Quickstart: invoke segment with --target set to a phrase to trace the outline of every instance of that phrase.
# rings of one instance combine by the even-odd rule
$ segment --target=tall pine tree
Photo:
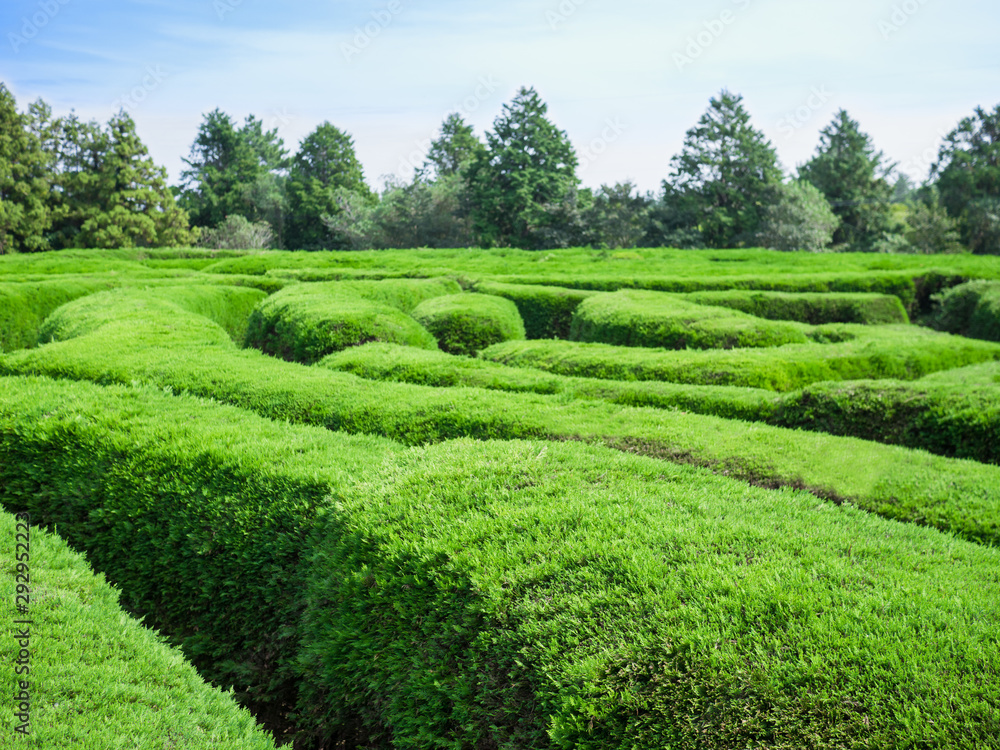
[[[800,177],[811,183],[823,193],[841,222],[834,234],[833,244],[845,244],[852,250],[868,250],[891,229],[890,210],[894,189],[889,181],[894,165],[887,164],[883,153],[876,150],[869,135],[861,131],[858,123],[843,109],[837,112],[832,122],[822,130],[815,156],[798,170]]]
[[[558,129],[547,117],[547,106],[533,88],[522,88],[513,100],[504,106],[502,114],[494,120],[494,130],[486,134],[486,149],[477,153],[469,168],[473,220],[477,238],[483,246],[509,246],[532,249],[554,245],[552,236],[562,234],[568,218],[574,211],[579,180],[576,176],[577,157],[565,131]]]
[[[671,160],[672,172],[664,183],[663,204],[677,225],[669,228],[673,233],[684,229],[699,231],[703,244],[718,248],[733,247],[752,242],[766,208],[775,201],[782,177],[775,150],[761,132],[752,127],[741,96],[723,90],[718,97],[713,97],[707,110],[695,127],[687,131],[682,152]]]
[[[39,251],[50,249],[47,235],[51,227],[50,192],[52,177],[52,158],[43,148],[39,135],[31,130],[30,119],[17,111],[15,99],[5,85],[0,82],[0,254]]]

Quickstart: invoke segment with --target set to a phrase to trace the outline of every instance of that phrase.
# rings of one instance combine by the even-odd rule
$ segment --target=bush
[[[470,355],[493,344],[513,340],[524,340],[525,328],[516,306],[511,301],[491,295],[468,293],[439,297],[423,302],[413,310],[413,317],[427,328],[437,340],[440,348],[447,353]]]
[[[53,524],[120,583],[126,601],[176,637],[209,675],[253,688],[252,698],[279,710],[294,706],[299,744],[422,747],[721,748],[773,745],[777,736],[789,747],[950,745],[967,750],[1000,747],[994,727],[1000,718],[1000,658],[990,646],[1000,625],[997,551],[817,500],[808,493],[760,489],[694,469],[578,444],[456,442],[405,452],[378,438],[351,437],[276,423],[220,405],[151,390],[8,378],[0,389],[0,491],[4,503]]]
[[[951,288],[935,298],[938,308],[932,313],[930,324],[937,330],[989,341],[1000,341],[1000,282],[982,281],[973,281]]]
[[[778,186],[776,201],[764,207],[760,227],[753,239],[753,243],[778,251],[797,251],[822,252],[831,244],[834,233],[841,221],[833,212],[824,194],[812,184],[803,180],[795,180],[789,183],[783,183]]]
[[[562,375],[618,380],[653,380],[704,385],[729,385],[780,391],[794,390],[816,382],[831,380],[853,380],[866,378],[912,380],[934,372],[999,359],[1000,347],[909,326],[845,326],[818,327],[817,332],[830,334],[832,338],[854,338],[840,343],[793,345],[774,348],[724,351],[676,351],[641,349],[598,344],[555,341],[508,342],[488,348],[480,354],[484,359],[518,367],[531,367]]]
[[[335,431],[383,435],[413,445],[465,437],[492,439],[541,438],[554,441],[593,440],[625,450],[697,465],[766,486],[810,487],[816,494],[893,518],[930,525],[974,539],[1000,544],[1000,469],[852,439],[660,410],[625,408],[611,404],[463,388],[445,391],[408,385],[365,381],[343,373],[282,362],[251,350],[237,350],[219,326],[168,303],[137,299],[132,310],[121,301],[115,309],[82,311],[75,327],[85,335],[33,350],[0,357],[0,374],[37,374],[107,383],[146,383],[178,393],[186,392],[240,406],[275,420],[321,425]],[[974,347],[997,353],[997,346],[968,341]],[[924,337],[951,338],[924,331]],[[914,349],[927,348],[927,343],[917,341]]]
[[[337,282],[292,285],[262,302],[250,318],[245,345],[261,349],[265,353],[292,361],[311,364],[331,353],[373,341],[389,342],[425,348],[436,348],[434,337],[414,319],[393,306],[372,301],[342,288]]]
[[[523,321],[527,339],[569,338],[573,314],[581,302],[597,292],[535,285],[519,285],[480,281],[475,284],[474,290],[479,293],[503,297],[514,302]]]
[[[115,282],[106,281],[55,279],[28,283],[0,283],[0,352],[35,347],[38,343],[38,334],[42,323],[49,314],[62,305],[74,299],[114,286]]]
[[[318,365],[372,380],[401,382],[434,387],[471,387],[519,393],[559,394],[568,399],[602,400],[626,406],[643,406],[666,409],[682,409],[693,412],[749,421],[765,420],[780,400],[774,393],[755,389],[712,386],[686,386],[655,382],[624,382],[559,376],[528,368],[510,367],[483,360],[393,345],[376,343],[353,348],[324,358]]]
[[[274,234],[271,225],[266,221],[249,222],[243,215],[228,215],[225,220],[214,228],[202,230],[200,242],[201,246],[212,249],[237,249],[254,250],[270,248],[274,240]]]
[[[733,290],[735,291],[698,292],[685,295],[685,300],[702,305],[729,307],[757,317],[775,320],[785,320],[814,325],[820,325],[833,323],[876,324],[905,324],[909,322],[906,311],[898,297],[891,295],[836,293],[791,293]]]
[[[670,295],[653,292],[622,291],[612,294],[595,295],[583,301],[574,314],[570,337],[573,341],[594,342],[632,347],[660,347],[676,349],[725,349],[755,347],[772,347],[792,343],[804,343],[809,340],[802,326],[791,323],[772,322],[727,309],[694,304]]]
[[[968,384],[937,385],[921,380],[911,383],[888,380],[864,380],[839,383],[818,383],[786,398],[769,421],[782,426],[814,430],[836,435],[845,435],[926,450],[939,455],[959,457],[994,464],[1000,463],[1000,385],[989,388],[971,388]]]
[[[170,747],[194,750],[225,747],[237,750],[274,750],[274,742],[247,711],[236,706],[231,697],[209,686],[179,652],[165,645],[160,636],[123,612],[119,606],[119,592],[93,571],[82,555],[71,550],[63,540],[34,526],[30,531],[30,558],[26,564],[32,590],[30,609],[30,674],[20,677],[29,683],[31,745],[51,749],[91,747],[120,747],[124,736],[132,747]],[[24,532],[9,513],[0,511],[0,555],[10,563],[8,573],[0,579],[0,596],[12,606],[15,601],[15,561],[25,548],[15,549],[16,534]],[[0,721],[0,729],[16,747],[15,716],[20,687],[11,670],[11,694],[6,696],[7,709]],[[9,635],[0,642],[0,659],[9,666],[19,659],[19,645],[14,636],[19,627],[10,620]]]

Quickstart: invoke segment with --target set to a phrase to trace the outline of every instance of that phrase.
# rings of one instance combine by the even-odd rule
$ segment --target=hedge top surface
[[[694,304],[676,296],[657,292],[629,290],[608,294],[597,294],[582,301],[574,314],[570,338],[574,340],[631,346],[682,349],[723,349],[757,347],[769,347],[808,342],[807,328],[796,323],[770,321],[724,307]]]
[[[437,339],[441,349],[452,354],[472,354],[493,344],[505,341],[525,339],[524,323],[514,303],[507,299],[491,295],[474,293],[461,293],[425,300],[412,311],[413,317],[427,328]]]
[[[877,324],[909,324],[909,318],[900,298],[894,295],[863,293],[821,293],[801,292],[797,293],[753,290],[690,292],[683,297],[687,300],[698,304],[724,306],[760,317],[776,320],[788,320],[813,325],[836,323]]]

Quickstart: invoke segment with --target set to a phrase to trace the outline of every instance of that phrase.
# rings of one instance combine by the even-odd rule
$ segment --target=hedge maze
[[[294,742],[296,748],[1000,748],[1000,335],[996,259],[653,250],[616,257],[597,251],[400,251],[341,253],[163,251],[63,252],[0,258],[0,550],[12,561],[14,515],[29,514],[38,543],[32,613],[53,637],[40,644],[32,721],[51,747],[109,746],[126,732],[140,746],[261,748]]]

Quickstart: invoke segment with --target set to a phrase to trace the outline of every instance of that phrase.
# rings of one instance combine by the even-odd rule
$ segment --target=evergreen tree
[[[574,231],[566,231],[567,217],[574,212],[578,180],[575,174],[577,158],[566,132],[556,128],[546,117],[547,107],[533,88],[522,88],[510,104],[504,105],[503,112],[494,122],[494,130],[486,135],[486,149],[477,152],[468,170],[474,229],[479,243],[485,246],[512,246],[531,249],[548,246],[553,242],[571,241]]]
[[[353,211],[358,210],[349,194],[357,195],[365,204],[374,204],[375,198],[364,181],[363,169],[356,155],[352,138],[328,122],[324,122],[302,141],[299,151],[293,159],[287,182],[287,190],[289,214],[286,229],[286,245],[293,249],[333,249],[354,247],[355,240],[341,242],[327,230],[327,226],[338,226],[336,216],[348,206]]]
[[[17,112],[15,98],[4,85],[0,82],[0,254],[48,250],[49,244],[46,236],[51,226],[52,218],[49,204],[52,175],[52,159],[44,150],[39,135],[31,130],[31,119]]]
[[[638,246],[648,230],[651,197],[640,193],[630,180],[613,186],[602,185],[593,198],[592,204],[585,214],[585,221],[591,232],[590,241],[594,246],[612,248],[630,248]]]
[[[475,135],[472,126],[465,123],[464,119],[457,112],[448,116],[442,125],[440,135],[431,145],[425,164],[419,172],[419,176],[424,179],[431,179],[456,175],[465,169],[483,148],[483,144]]]
[[[676,225],[667,231],[698,229],[705,245],[719,248],[739,246],[750,241],[757,230],[764,208],[774,201],[782,176],[774,148],[761,132],[752,127],[741,96],[723,90],[718,97],[713,97],[706,112],[695,127],[687,132],[682,152],[671,160],[673,172],[664,183],[664,206]]]
[[[834,244],[845,244],[853,250],[870,250],[890,229],[890,207],[895,189],[888,181],[894,167],[886,163],[883,152],[875,150],[870,137],[861,131],[857,122],[850,118],[846,110],[840,110],[829,125],[821,131],[820,142],[813,158],[799,169],[800,177],[811,183],[823,193],[841,222],[834,235]]]
[[[947,137],[932,171],[942,204],[951,216],[958,220],[963,240],[974,253],[1000,253],[1000,104],[991,112],[976,107],[974,116],[963,119]]]
[[[262,121],[252,116],[247,117],[243,126],[239,128],[228,114],[218,109],[205,115],[188,158],[183,161],[189,166],[182,174],[181,205],[189,211],[192,222],[195,226],[214,227],[224,222],[227,216],[240,214],[252,222],[264,220],[281,225],[284,203],[281,176],[287,165],[287,153],[276,130],[265,131]]]
[[[165,168],[155,165],[135,129],[135,122],[123,111],[110,119],[106,131],[95,122],[83,123],[74,114],[57,125],[61,140],[58,181],[60,198],[56,210],[56,230],[54,234],[58,247],[85,247],[188,246],[196,239],[189,228],[186,213],[177,206],[167,185]]]

